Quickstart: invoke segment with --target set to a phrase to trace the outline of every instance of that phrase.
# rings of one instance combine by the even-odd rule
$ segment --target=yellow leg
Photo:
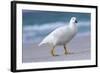
[[[65,44],[64,46],[64,54],[68,54],[68,51]]]
[[[56,56],[54,52],[55,47],[53,47],[52,51],[51,49],[51,54],[52,56]]]

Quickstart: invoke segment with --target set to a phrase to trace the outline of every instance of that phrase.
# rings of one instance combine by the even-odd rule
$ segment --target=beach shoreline
[[[33,44],[35,43],[27,44],[23,44],[22,53],[22,62],[24,63],[39,62],[43,62],[58,61],[65,61],[80,60],[87,60],[91,59],[91,47],[90,43],[91,43],[90,39],[90,35],[87,35],[83,36],[80,37],[78,36],[74,37],[74,39],[72,39],[72,41],[67,45],[66,45],[70,53],[68,55],[64,55],[64,50],[62,46],[57,46],[55,49],[55,53],[60,56],[51,56],[51,53],[50,52],[52,48],[51,48],[46,45],[40,46],[39,48],[38,44],[40,43]]]

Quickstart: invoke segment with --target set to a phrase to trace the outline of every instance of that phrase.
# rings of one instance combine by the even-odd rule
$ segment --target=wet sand
[[[50,54],[52,48],[46,45],[40,46],[39,48],[38,44],[40,43],[35,44],[37,43],[33,44],[35,43],[27,44],[23,44],[22,55],[22,59],[23,63],[39,62],[43,62],[54,61],[65,61],[69,60],[67,61],[74,60],[86,60],[91,59],[91,51],[90,47],[91,49],[90,44],[90,35],[86,35],[86,36],[77,37],[77,36],[73,39],[72,40],[68,45],[66,45],[70,53],[66,55],[65,56],[63,46],[57,46],[55,49],[55,53],[59,56],[52,56],[51,53]]]

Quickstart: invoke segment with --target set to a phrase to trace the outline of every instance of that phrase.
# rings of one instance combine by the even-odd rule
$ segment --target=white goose
[[[74,37],[77,31],[77,25],[76,27],[77,22],[76,17],[71,17],[69,24],[58,28],[56,29],[43,39],[41,43],[40,42],[39,46],[44,44],[48,44],[52,46],[51,54],[52,56],[56,56],[55,52],[54,51],[55,47],[58,45],[62,45],[64,48],[64,54],[68,54],[68,49],[66,48],[66,44]]]

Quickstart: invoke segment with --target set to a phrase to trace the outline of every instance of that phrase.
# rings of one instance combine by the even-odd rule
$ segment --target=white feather
[[[41,43],[38,45],[40,46],[44,44],[48,44],[54,46],[59,45],[63,45],[69,42],[75,35],[77,30],[76,23],[75,24],[76,18],[74,17],[72,17],[69,23],[69,25],[63,26],[56,29],[43,39]]]

